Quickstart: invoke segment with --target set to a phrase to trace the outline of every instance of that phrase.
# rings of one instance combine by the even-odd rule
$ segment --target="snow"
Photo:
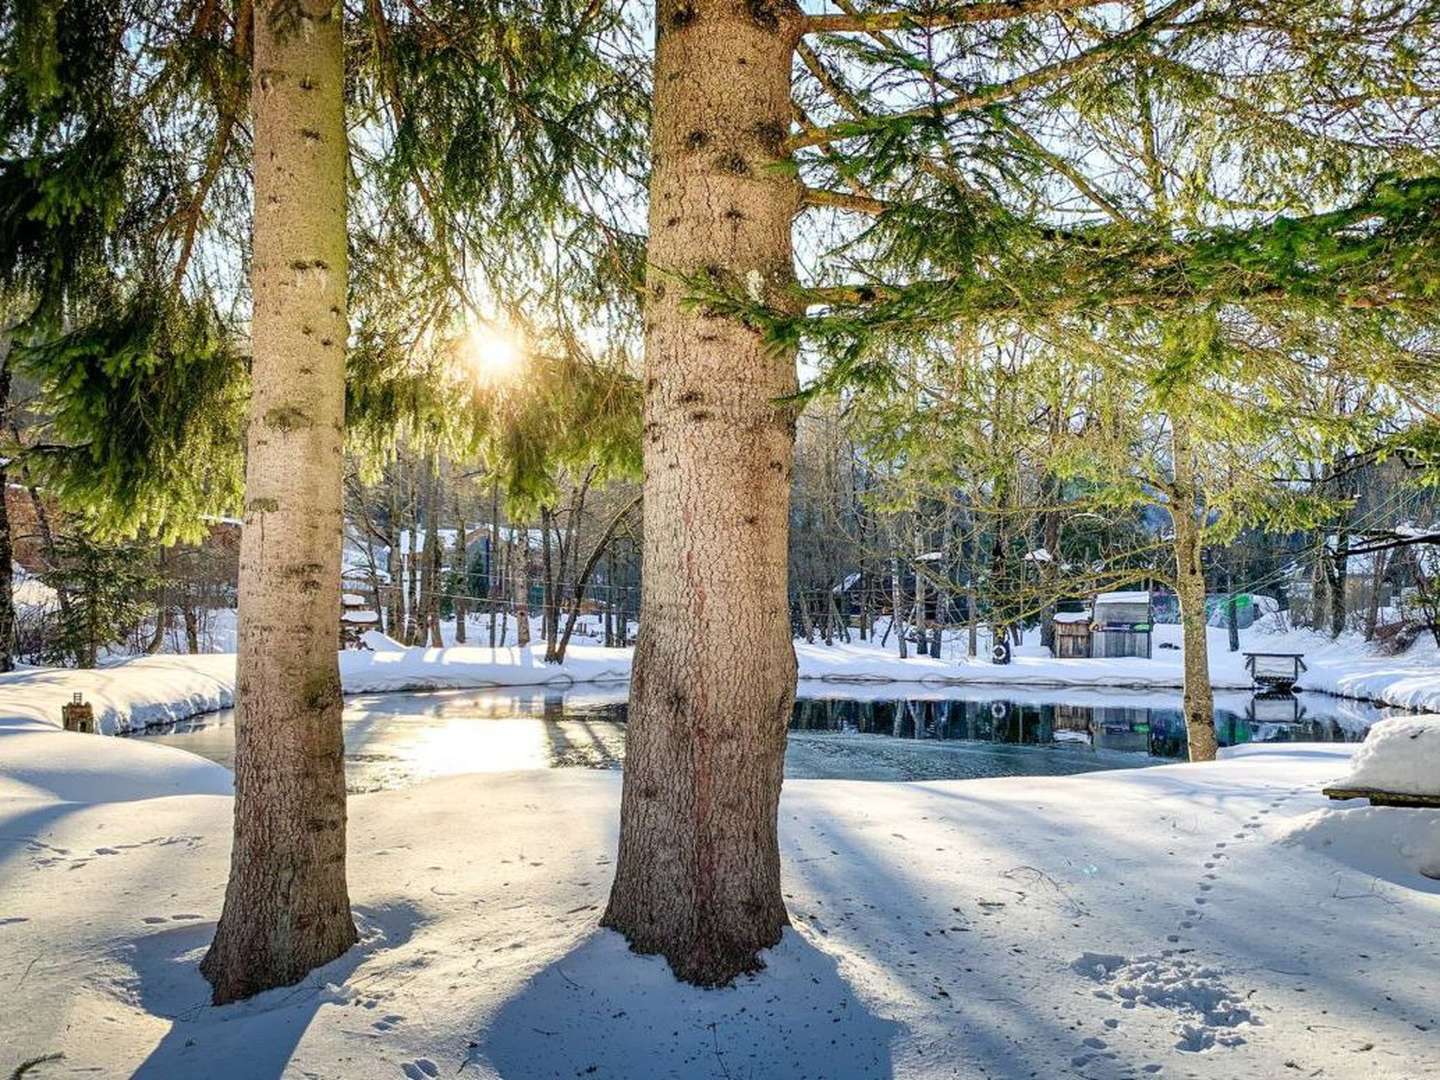
[[[1440,715],[1397,717],[1379,722],[1370,731],[1365,742],[1354,757],[1350,774],[1335,786],[1356,790],[1376,790],[1403,794],[1440,796]]]
[[[1087,612],[1082,611],[1080,612],[1056,612],[1053,616],[1054,621],[1058,623],[1081,623],[1088,622],[1092,616]]]
[[[219,915],[229,855],[231,800],[187,755],[93,736],[53,735],[52,768],[79,778],[107,775],[121,747],[151,764],[79,801],[41,786],[0,789],[0,982],[7,990],[0,1076],[39,1055],[64,1054],[32,1076],[74,1072],[134,1077],[481,1077],[911,1078],[1188,1076],[1208,1080],[1320,1075],[1401,1079],[1440,1071],[1435,956],[1440,948],[1440,891],[1394,853],[1364,850],[1365,829],[1386,830],[1377,814],[1317,826],[1325,804],[1317,790],[1347,768],[1343,745],[1248,746],[1218,762],[1056,778],[910,783],[787,781],[779,813],[786,901],[793,922],[759,974],[715,992],[675,984],[662,960],[631,954],[620,937],[596,927],[613,871],[620,783],[615,773],[562,770],[450,777],[349,799],[349,878],[362,943],[300,984],[216,1010],[196,969]],[[33,732],[2,732],[1,762]]]
[[[1101,593],[1095,599],[1096,604],[1148,604],[1152,595],[1147,591],[1117,591]]]
[[[28,575],[18,575],[12,586],[12,601],[18,611],[30,609],[50,609],[58,604],[58,595],[55,589],[38,578]]]

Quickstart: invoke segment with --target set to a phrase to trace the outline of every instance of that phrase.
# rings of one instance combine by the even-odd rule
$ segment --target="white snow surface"
[[[1350,773],[1336,785],[1342,788],[1362,790],[1367,789],[1414,795],[1440,796],[1440,715],[1396,717],[1381,721],[1371,728],[1365,741],[1354,756]],[[1440,812],[1434,816],[1440,822]]]
[[[6,987],[0,1077],[33,1057],[63,1055],[27,1074],[157,1077],[494,1078],[974,1078],[1183,1076],[1209,1080],[1311,1076],[1413,1080],[1440,1072],[1439,883],[1418,875],[1401,849],[1367,842],[1380,813],[1324,810],[1318,787],[1346,770],[1346,746],[1298,744],[1242,747],[1221,761],[1071,777],[909,783],[787,781],[780,808],[784,890],[793,926],[765,956],[766,969],[723,990],[701,991],[675,983],[662,959],[638,956],[597,923],[613,873],[620,779],[615,773],[561,770],[451,777],[349,799],[349,880],[362,943],[298,985],[214,1009],[196,966],[213,933],[227,875],[232,802],[186,754],[98,737],[55,733],[47,750],[57,774],[102,777],[129,746],[150,779],[77,793],[11,783],[0,791],[0,984]],[[0,730],[0,760],[9,760],[17,741],[42,737],[32,730]]]

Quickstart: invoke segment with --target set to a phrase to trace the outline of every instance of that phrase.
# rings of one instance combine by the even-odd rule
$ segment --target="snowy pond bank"
[[[1179,627],[1157,626],[1154,659],[1056,660],[1035,645],[1022,646],[1012,664],[1002,666],[965,657],[959,640],[947,642],[945,657],[912,656],[904,660],[873,642],[832,645],[797,643],[801,696],[822,696],[833,689],[846,696],[863,696],[871,683],[891,697],[916,697],[931,689],[964,686],[1002,687],[1026,690],[1081,689],[1170,690],[1182,686],[1182,654],[1175,648]],[[98,725],[106,734],[140,729],[230,707],[233,702],[234,656],[230,654],[141,656],[94,670],[28,669],[0,676],[0,729],[47,729],[57,724],[60,707],[78,690],[94,705]],[[406,691],[522,686],[562,689],[579,684],[626,684],[633,650],[589,645],[572,646],[563,665],[545,665],[542,650],[467,646],[341,652],[342,685],[348,695]],[[1404,657],[1373,656],[1359,639],[1343,638],[1338,642],[1307,632],[1268,634],[1253,629],[1242,632],[1242,649],[1304,652],[1309,667],[1300,688],[1409,709],[1440,711],[1440,653],[1431,642],[1420,642]],[[1251,688],[1242,653],[1228,653],[1224,630],[1210,629],[1211,676],[1217,691]],[[882,688],[889,683],[912,687],[896,695]]]
[[[1024,690],[977,686],[919,688],[911,684],[837,684],[805,682],[793,711],[786,763],[787,777],[812,779],[923,780],[1066,774],[1163,764],[1185,756],[1185,733],[1177,691]],[[358,695],[348,699],[344,716],[348,788],[353,793],[408,786],[436,776],[535,768],[620,769],[624,757],[627,686],[611,684]],[[1223,745],[1270,741],[1357,742],[1385,710],[1315,693],[1275,701],[1231,691],[1217,698],[1217,731]],[[227,710],[147,730],[133,739],[189,751],[231,768],[234,754],[234,713]]]

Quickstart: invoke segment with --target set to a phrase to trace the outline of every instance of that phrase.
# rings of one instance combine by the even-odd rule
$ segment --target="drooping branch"
[[[1139,22],[1129,30],[1075,56],[1040,67],[1000,83],[991,84],[929,105],[863,121],[855,120],[837,123],[814,131],[798,133],[786,141],[785,148],[790,151],[870,134],[896,122],[930,120],[987,107],[1049,84],[1084,72],[1106,61],[1151,33],[1195,4],[1196,0],[1174,0]]]
[[[227,73],[221,77],[230,81],[219,90],[220,110],[215,131],[203,170],[189,201],[176,218],[181,224],[181,243],[172,279],[174,287],[179,288],[188,268],[205,205],[210,191],[221,172],[243,104],[245,81]],[[236,14],[231,49],[233,60],[239,71],[249,72],[251,48],[250,35],[253,17],[253,0],[241,0]]]

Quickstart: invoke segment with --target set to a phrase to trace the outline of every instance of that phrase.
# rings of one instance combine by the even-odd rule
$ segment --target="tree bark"
[[[1374,553],[1373,560],[1371,589],[1368,601],[1364,626],[1365,641],[1369,642],[1374,639],[1377,628],[1384,579],[1389,562],[1389,552],[1382,550]]]
[[[468,597],[470,590],[465,518],[461,511],[459,493],[457,489],[453,494],[454,517],[456,522],[457,538],[452,561],[452,571],[450,579],[457,584],[457,593],[452,599],[455,621],[455,644],[467,644]]]
[[[8,672],[14,669],[14,653],[16,637],[16,619],[13,598],[13,551],[6,496],[8,481],[5,458],[0,457],[0,672]],[[8,412],[11,383],[11,372],[8,359],[9,341],[0,342],[0,427],[4,424]]]
[[[1209,673],[1205,602],[1206,590],[1202,559],[1203,551],[1198,493],[1195,476],[1195,463],[1184,421],[1172,418],[1172,448],[1174,460],[1174,481],[1170,494],[1169,510],[1175,535],[1176,588],[1182,626],[1184,686],[1182,704],[1191,761],[1213,761],[1217,755],[1213,692]]]
[[[777,401],[796,390],[795,350],[774,347],[742,321],[687,304],[685,279],[709,272],[769,303],[786,304],[793,277],[791,223],[801,204],[801,185],[783,165],[782,145],[791,119],[790,74],[802,18],[793,0],[663,0],[658,4],[645,344],[644,574],[640,628],[633,669],[617,875],[602,924],[622,932],[639,952],[663,954],[681,980],[718,986],[762,965],[758,952],[777,943],[788,920],[780,888],[777,813],[796,670],[787,606],[788,504],[794,445],[794,412]]]
[[[528,607],[529,579],[529,529],[522,524],[512,522],[512,582],[516,623],[517,647],[529,646],[531,636]]]
[[[343,113],[343,55],[340,10],[328,0],[272,0],[256,4],[252,106],[254,118],[253,385],[248,433],[245,522],[241,543],[236,710],[234,841],[224,905],[213,943],[201,966],[218,1005],[296,981],[343,953],[357,940],[346,887],[346,801],[337,642],[342,514],[341,506],[346,314],[346,135]]]

